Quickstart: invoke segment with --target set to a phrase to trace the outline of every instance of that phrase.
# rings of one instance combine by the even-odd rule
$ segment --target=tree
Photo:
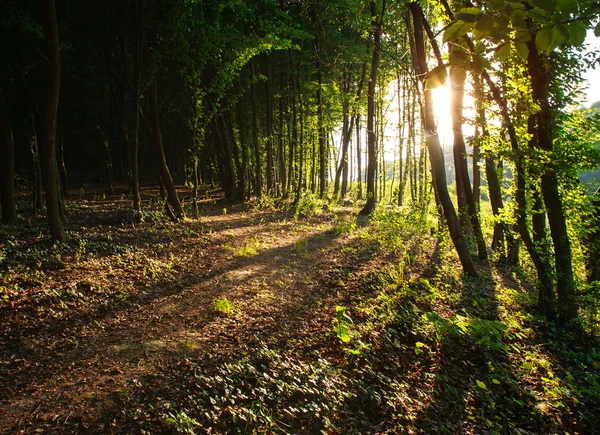
[[[42,13],[47,43],[48,75],[47,92],[42,111],[40,126],[40,148],[43,183],[46,196],[46,207],[51,236],[52,240],[63,242],[66,238],[60,211],[60,202],[56,161],[56,116],[58,107],[60,86],[60,47],[56,11],[54,0],[42,0]]]
[[[13,133],[8,110],[2,89],[0,89],[0,167],[2,172],[0,176],[0,192],[2,212],[2,222],[7,223],[15,223],[17,219],[14,179],[15,177],[15,159]]]
[[[367,172],[367,199],[365,205],[360,213],[363,215],[370,215],[375,209],[377,202],[377,193],[375,187],[375,178],[377,162],[376,151],[376,134],[374,121],[375,113],[375,90],[380,59],[381,37],[383,19],[385,12],[386,0],[382,1],[381,8],[378,14],[377,5],[375,1],[371,0],[370,5],[370,10],[373,28],[372,35],[373,40],[372,47],[372,59],[368,85],[367,100],[367,147],[368,151]]]
[[[415,43],[414,47],[418,73],[422,80],[424,100],[423,122],[425,130],[427,147],[429,151],[434,186],[438,197],[441,204],[451,237],[458,254],[465,273],[477,277],[477,269],[470,255],[456,212],[449,195],[446,183],[445,168],[443,152],[440,145],[434,118],[433,101],[431,88],[427,84],[428,71],[426,59],[423,35],[423,20],[422,11],[418,3],[410,2],[409,7],[413,19]]]

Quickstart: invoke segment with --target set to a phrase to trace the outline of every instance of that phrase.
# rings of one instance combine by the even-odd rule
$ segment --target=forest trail
[[[196,240],[189,238],[171,254],[189,257],[183,270],[172,280],[151,286],[112,307],[95,306],[89,314],[44,323],[30,330],[20,332],[18,326],[2,334],[3,347],[0,371],[0,433],[28,432],[33,428],[45,431],[103,431],[103,414],[126,399],[132,389],[171,366],[184,363],[189,358],[209,366],[234,356],[242,349],[266,343],[283,344],[292,336],[296,338],[314,328],[328,327],[331,309],[315,310],[328,296],[328,291],[319,284],[325,272],[336,264],[340,243],[331,229],[331,220],[315,218],[307,222],[298,222],[274,212],[248,212],[240,205],[228,211],[212,207],[212,215],[185,224],[203,235]],[[228,299],[236,312],[229,315],[216,313],[213,307],[215,299]],[[12,319],[15,326],[24,319]]]

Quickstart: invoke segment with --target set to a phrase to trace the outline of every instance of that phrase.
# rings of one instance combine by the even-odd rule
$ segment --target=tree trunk
[[[327,189],[327,151],[324,124],[324,115],[322,91],[323,82],[322,73],[322,64],[320,58],[320,40],[315,36],[316,58],[317,82],[317,100],[318,132],[319,154],[319,196],[324,199]]]
[[[279,136],[278,137],[278,158],[279,180],[282,197],[287,197],[287,175],[285,153],[284,133],[283,129],[284,123],[284,100],[283,96],[284,90],[284,80],[283,73],[280,72],[280,94],[278,100],[278,104],[279,108],[278,113]]]
[[[136,16],[136,46],[134,94],[134,112],[133,139],[129,143],[129,171],[131,174],[131,178],[134,218],[136,222],[140,222],[142,219],[138,161],[139,143],[140,98],[142,71],[142,58],[144,43],[144,33],[143,29],[144,23],[144,6],[145,0],[137,0],[136,4],[138,9]]]
[[[265,57],[265,75],[267,79],[265,83],[266,119],[266,124],[267,162],[266,166],[267,172],[267,195],[274,195],[274,142],[273,119],[272,97],[270,89],[270,84],[269,61],[267,57]]]
[[[158,98],[156,79],[153,79],[151,86],[151,117],[153,136],[158,165],[161,178],[165,186],[168,200],[174,212],[177,221],[181,221],[185,218],[185,214],[178,197],[176,189],[167,164],[166,160],[159,119]]]
[[[367,198],[366,203],[360,213],[362,215],[370,215],[375,209],[377,202],[377,193],[375,187],[375,179],[377,163],[376,148],[376,135],[374,122],[375,114],[375,90],[380,57],[381,30],[386,1],[383,0],[382,4],[381,15],[377,17],[376,2],[371,0],[370,5],[370,9],[373,26],[373,46],[371,68],[368,85],[367,104],[367,148],[368,152],[367,171]]]
[[[463,120],[464,78],[466,71],[459,71],[460,66],[450,66],[451,112],[454,140],[454,155],[457,186],[457,192],[462,192],[470,222],[477,243],[478,255],[481,260],[487,259],[487,251],[479,219],[478,212],[473,196],[467,166],[467,156],[464,136],[462,128]],[[461,201],[459,199],[459,214],[460,212],[460,205]]]
[[[361,123],[359,114],[353,115],[356,119],[356,140],[357,146],[356,144],[357,156],[357,167],[358,175],[357,173],[358,193],[358,199],[361,200],[363,199],[362,171],[361,151],[360,130],[360,125]]]
[[[52,240],[62,242],[66,239],[60,211],[60,200],[55,148],[56,126],[56,118],[59,100],[60,84],[60,48],[56,12],[54,0],[42,0],[42,11],[47,43],[48,79],[47,92],[41,116],[40,145],[42,176],[46,197],[46,207],[51,236]]]
[[[0,182],[0,191],[2,211],[2,222],[9,224],[15,223],[17,219],[14,179],[15,179],[15,155],[13,135],[9,114],[2,89],[0,89],[0,157],[1,167]]]
[[[559,321],[563,323],[576,316],[577,310],[574,299],[574,293],[575,287],[572,266],[572,258],[571,249],[563,206],[559,191],[557,169],[551,164],[545,170],[541,178],[542,193],[547,212],[551,235],[554,247],[558,301],[557,305]],[[533,101],[539,105],[540,111],[535,114],[537,125],[537,145],[540,150],[547,153],[551,153],[553,149],[552,114],[548,96],[548,74],[535,44],[535,37],[528,43],[529,51],[527,62],[531,83]]]
[[[424,124],[426,135],[426,142],[430,158],[433,180],[448,226],[450,234],[465,272],[472,276],[477,276],[476,267],[470,255],[467,244],[461,231],[460,224],[447,189],[443,151],[440,145],[434,117],[432,90],[424,89]],[[418,3],[410,3],[409,7],[413,17],[415,44],[414,48],[417,61],[416,69],[420,77],[424,77],[428,71],[423,36],[423,25],[422,12]]]
[[[255,162],[255,186],[254,193],[259,199],[262,195],[262,168],[258,128],[258,118],[256,100],[256,86],[255,84],[256,80],[254,62],[251,60],[251,90],[250,94],[252,117],[252,132],[254,152]]]

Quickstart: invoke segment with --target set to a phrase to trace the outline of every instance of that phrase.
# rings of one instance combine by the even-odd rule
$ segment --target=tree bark
[[[254,62],[251,60],[251,83],[250,94],[252,117],[252,132],[255,163],[255,184],[254,193],[259,199],[262,195],[262,168],[258,128],[258,118],[256,100],[256,80]]]
[[[381,14],[378,18],[376,7],[376,2],[371,0],[370,5],[370,9],[373,26],[373,46],[371,67],[368,86],[367,103],[367,148],[368,152],[367,171],[367,198],[366,203],[360,213],[362,215],[370,215],[375,209],[377,202],[377,194],[375,186],[375,179],[377,163],[376,148],[376,135],[374,122],[375,114],[375,90],[380,59],[381,31],[386,1],[383,0],[382,5]]]
[[[151,117],[153,136],[158,165],[161,178],[165,186],[168,200],[173,210],[177,221],[181,221],[185,218],[185,214],[178,197],[176,189],[167,164],[165,154],[160,125],[158,103],[158,96],[156,78],[154,78],[151,85]]]
[[[447,188],[446,181],[444,158],[442,149],[440,145],[434,118],[433,101],[431,89],[424,89],[424,123],[427,147],[429,151],[433,181],[448,225],[449,231],[464,270],[468,275],[477,276],[477,269],[470,255],[464,236],[461,231],[460,223],[453,205]],[[417,62],[416,69],[419,76],[423,78],[428,71],[423,36],[422,11],[418,3],[412,2],[409,6],[413,19],[415,44],[414,48]]]
[[[275,186],[274,177],[274,142],[273,119],[272,96],[270,89],[270,84],[269,59],[265,56],[265,75],[267,79],[264,87],[265,91],[266,111],[266,127],[267,161],[266,165],[267,175],[267,195],[273,195]]]
[[[14,184],[15,174],[15,155],[13,135],[9,114],[2,89],[0,89],[0,167],[1,171],[0,178],[0,191],[2,211],[2,222],[9,224],[15,223],[17,219],[17,215],[15,197],[15,188]]]
[[[55,145],[56,129],[56,118],[59,100],[60,84],[60,49],[56,11],[54,0],[41,0],[42,12],[47,42],[48,77],[47,92],[41,116],[41,126],[40,145],[42,176],[46,197],[46,207],[51,236],[52,240],[64,242],[66,238],[60,211],[60,202]]]
[[[135,63],[134,100],[134,113],[133,138],[129,143],[129,171],[131,175],[131,182],[133,201],[134,220],[139,223],[142,219],[138,161],[139,145],[140,98],[141,91],[142,63],[143,49],[145,42],[143,27],[144,25],[144,6],[145,0],[137,0],[136,4],[138,9],[136,17],[136,52]]]
[[[318,36],[315,37],[316,61],[317,79],[317,100],[318,132],[319,154],[319,196],[324,199],[327,189],[327,150],[324,125],[324,114],[322,88],[323,83],[322,70],[322,63],[320,57],[320,42]]]
[[[454,140],[454,155],[457,186],[457,192],[461,192],[464,199],[466,208],[475,237],[477,245],[479,259],[483,260],[487,259],[487,251],[479,219],[478,212],[473,196],[467,166],[467,156],[463,130],[462,131],[463,117],[464,80],[461,80],[460,73],[457,69],[461,67],[450,66],[450,92],[452,125]],[[459,214],[460,212],[460,199],[461,195],[459,193]]]
[[[546,207],[551,236],[554,247],[558,301],[557,307],[559,322],[564,323],[576,316],[577,310],[574,299],[575,286],[572,267],[572,258],[570,242],[567,230],[566,220],[562,202],[559,191],[557,170],[551,163],[541,175],[541,188],[544,201]],[[537,124],[537,146],[542,152],[551,153],[553,149],[552,114],[548,94],[548,73],[535,44],[535,37],[528,43],[529,51],[527,65],[531,81],[532,97],[541,109],[535,116]]]

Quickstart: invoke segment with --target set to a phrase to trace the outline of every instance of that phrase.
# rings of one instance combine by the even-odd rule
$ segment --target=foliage
[[[294,215],[295,219],[303,217],[304,218],[318,215],[322,212],[324,205],[324,201],[314,194],[310,192],[304,192],[300,197],[297,202],[295,209]]]
[[[216,298],[213,302],[213,311],[220,314],[229,315],[234,314],[236,310],[234,308],[230,301],[226,298]]]

